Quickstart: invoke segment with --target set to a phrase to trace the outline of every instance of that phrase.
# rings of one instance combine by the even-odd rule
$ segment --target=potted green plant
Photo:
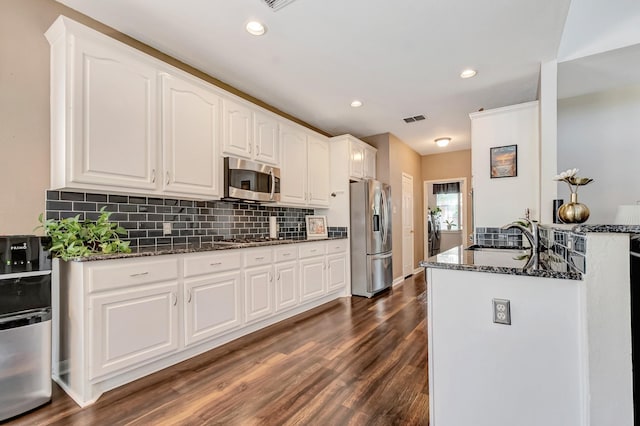
[[[65,261],[98,253],[108,254],[117,253],[130,253],[129,241],[122,241],[119,236],[126,235],[126,231],[116,223],[110,222],[109,218],[112,212],[106,212],[104,206],[100,211],[100,215],[95,222],[85,220],[80,222],[79,215],[73,217],[56,220],[52,219],[44,220],[42,213],[39,217],[40,226],[35,229],[43,228],[45,234],[51,238],[51,244],[50,251],[53,257],[58,257]]]
[[[448,219],[444,221],[447,227],[447,230],[451,230],[453,228],[451,227],[456,225],[453,220],[449,219]]]

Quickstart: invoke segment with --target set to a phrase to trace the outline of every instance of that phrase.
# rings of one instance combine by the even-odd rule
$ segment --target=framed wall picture
[[[326,216],[305,216],[306,225],[307,239],[318,239],[327,238],[328,236],[327,221]]]
[[[517,145],[507,145],[509,146],[494,147],[490,148],[490,178],[517,177]]]

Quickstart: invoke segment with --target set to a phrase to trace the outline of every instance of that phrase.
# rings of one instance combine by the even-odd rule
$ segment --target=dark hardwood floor
[[[7,423],[11,425],[268,425],[428,425],[428,402],[425,278],[422,273],[409,278],[389,292],[370,300],[358,297],[340,299],[297,317],[285,321],[104,394],[94,405],[81,410],[55,383],[52,403]]]

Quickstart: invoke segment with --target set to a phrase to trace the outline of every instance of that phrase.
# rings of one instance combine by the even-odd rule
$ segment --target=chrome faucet
[[[536,270],[539,266],[539,237],[538,222],[527,218],[523,218],[501,227],[504,230],[514,228],[519,229],[528,241],[531,247],[531,255],[527,263],[524,267],[526,269],[533,266]],[[523,225],[524,222],[527,226]]]

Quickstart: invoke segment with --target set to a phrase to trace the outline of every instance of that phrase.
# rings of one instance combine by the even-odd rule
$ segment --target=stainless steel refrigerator
[[[377,293],[390,287],[393,281],[392,262],[391,194],[389,185],[373,180],[367,180],[350,184],[350,225],[351,253],[351,283],[353,295],[371,297]]]

